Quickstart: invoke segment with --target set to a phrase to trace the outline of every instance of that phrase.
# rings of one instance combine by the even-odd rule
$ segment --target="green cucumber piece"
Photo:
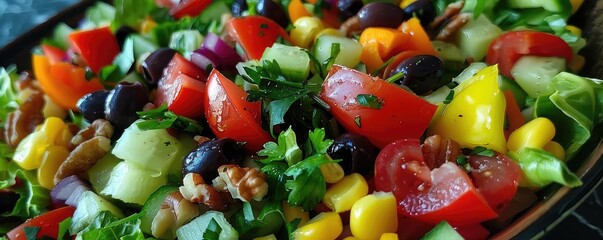
[[[261,57],[260,64],[265,60],[271,61],[275,60],[279,65],[282,72],[285,78],[290,81],[297,82],[301,82],[307,79],[310,71],[310,59],[306,52],[301,48],[293,46],[288,46],[276,43],[271,47],[266,49]]]
[[[124,161],[117,164],[113,170],[105,188],[100,192],[102,194],[110,196],[114,199],[120,200],[126,203],[132,203],[136,205],[141,206],[145,203],[150,195],[160,187],[167,184],[167,177],[164,175],[154,176],[154,172],[139,168],[134,165]]]
[[[438,224],[423,237],[422,236],[421,240],[438,240],[442,239],[453,240],[461,240],[465,239],[448,223],[449,222],[443,221]]]
[[[141,130],[138,128],[136,122],[127,128],[117,142],[111,153],[117,157],[131,164],[148,171],[155,172],[151,175],[165,175],[173,162],[179,156],[178,152],[180,147],[180,141],[176,138],[168,133],[165,129]]]
[[[566,61],[564,58],[552,57],[524,56],[517,61],[511,70],[511,74],[519,86],[531,97],[536,98],[541,95],[553,94],[554,89],[551,85],[551,79],[559,73],[566,69]]]
[[[152,234],[151,229],[153,220],[157,214],[165,198],[169,195],[174,192],[179,191],[178,186],[174,185],[164,185],[151,194],[151,196],[147,200],[144,205],[141,212],[146,213],[140,218],[141,220],[140,229],[145,233],[150,235]],[[176,236],[170,231],[166,231],[165,235],[159,238],[162,239],[174,239]]]
[[[155,43],[148,39],[143,37],[143,36],[138,34],[134,34],[130,36],[132,36],[133,42],[134,56],[136,60],[144,54],[153,52],[159,48]]]
[[[223,1],[215,1],[207,7],[201,14],[199,18],[200,18],[201,22],[209,22],[213,20],[220,19],[221,19],[223,14],[230,13],[231,13],[231,11],[227,4]]]
[[[437,51],[439,56],[445,61],[461,62],[465,62],[467,55],[457,46],[451,43],[446,42],[442,41],[432,41],[432,45],[435,50]]]
[[[572,6],[569,0],[507,0],[508,6],[512,8],[543,8],[546,10],[553,12],[571,12]]]
[[[501,29],[490,21],[486,16],[482,14],[476,19],[472,19],[464,26],[459,31],[457,37],[457,44],[461,50],[463,52],[468,56],[473,58],[475,61],[479,61],[485,57],[488,49],[491,42],[502,33]]]
[[[69,230],[72,235],[82,230],[88,226],[100,212],[105,211],[109,211],[115,216],[119,218],[123,218],[124,216],[123,212],[116,206],[107,200],[99,196],[91,191],[87,191],[83,193],[74,213]]]
[[[195,141],[193,136],[188,134],[180,134],[178,140],[180,144],[178,144],[178,150],[175,154],[174,159],[171,164],[169,168],[167,173],[168,179],[170,183],[178,184],[182,184],[182,169],[184,157],[195,148],[198,146],[198,143]]]
[[[504,76],[499,75],[499,85],[501,90],[504,91],[509,90],[512,92],[515,99],[521,110],[525,107],[526,97],[527,99],[527,94],[521,87],[517,82]]]
[[[208,239],[210,235],[213,237],[219,237],[216,239],[225,240],[235,240],[239,238],[238,233],[227,220],[222,212],[214,211],[209,211],[194,219],[190,222],[177,229],[176,233],[179,240],[187,240]]]
[[[112,154],[109,153],[95,163],[95,165],[87,171],[88,173],[88,177],[92,187],[95,192],[100,192],[106,187],[110,177],[111,173],[115,166],[122,161],[116,157]],[[106,195],[102,197],[107,197]]]
[[[339,53],[335,59],[334,64],[343,65],[350,68],[353,68],[360,63],[360,59],[362,50],[362,46],[356,41],[352,39],[348,38],[330,35],[322,35],[316,39],[313,52],[314,56],[321,62],[325,61],[330,57],[332,44],[338,43],[340,47]]]
[[[186,58],[189,59],[193,51],[200,48],[204,39],[203,35],[197,30],[180,30],[172,33],[169,44],[169,48],[175,49]]]

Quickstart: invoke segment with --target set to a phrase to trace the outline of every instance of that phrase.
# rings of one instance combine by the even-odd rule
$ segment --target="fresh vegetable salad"
[[[0,160],[0,231],[8,239],[389,239],[483,239],[497,233],[538,200],[538,190],[553,183],[575,188],[583,183],[566,165],[603,120],[603,81],[577,76],[585,62],[579,51],[586,44],[579,29],[566,21],[581,6],[582,0],[465,0],[368,1],[352,0],[244,0],[222,1],[198,0],[115,0],[112,6],[101,1],[87,10],[79,26],[60,25],[32,51],[33,70],[18,73],[15,66],[0,69],[0,118],[2,125]]]

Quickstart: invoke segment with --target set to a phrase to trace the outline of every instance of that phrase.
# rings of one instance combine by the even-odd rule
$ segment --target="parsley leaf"
[[[358,94],[356,97],[357,100],[360,105],[376,109],[381,109],[383,104],[383,100],[374,95],[370,94]]]
[[[317,204],[321,202],[326,190],[326,183],[323,175],[320,169],[320,165],[327,163],[334,163],[335,161],[329,159],[326,154],[316,154],[290,167],[285,173],[285,175],[293,178],[292,180],[288,180],[285,185],[286,189],[290,191],[287,202],[293,206],[301,206],[305,211],[313,210]]]
[[[70,216],[59,223],[59,228],[57,238],[59,240],[65,239],[66,238],[65,234],[67,234],[68,237],[70,235],[68,234],[67,233],[72,221],[72,219]]]
[[[134,63],[135,62],[133,36],[128,36],[124,43],[122,52],[116,56],[114,60],[112,65],[104,66],[99,73],[99,78],[104,81],[113,82],[117,82],[123,79],[129,71]]]
[[[265,144],[263,149],[258,152],[258,155],[268,157],[259,162],[266,164],[275,161],[279,161],[284,160],[291,166],[302,160],[303,155],[301,150],[297,144],[296,134],[291,127],[285,131],[280,133],[278,139],[278,144],[274,142],[269,142]]]
[[[273,162],[261,168],[261,172],[266,175],[267,182],[269,186],[268,191],[267,197],[274,201],[280,201],[287,200],[288,196],[287,188],[286,190],[285,185],[287,180],[291,179],[283,173],[289,168],[286,164],[279,162]]]
[[[156,7],[154,0],[114,0],[115,12],[115,19],[114,19],[111,27],[114,29],[117,29],[122,26],[137,27],[138,23],[144,20],[144,18],[154,11]]]
[[[199,122],[193,119],[178,115],[168,110],[166,104],[162,104],[160,107],[147,111],[136,112],[140,118],[145,120],[136,123],[138,128],[142,130],[165,129],[173,127],[187,132],[196,133],[201,133],[203,129]]]
[[[443,102],[444,104],[448,104],[452,102],[453,99],[455,94],[454,90],[450,90],[449,94],[447,96]]]
[[[479,146],[477,147],[476,147],[472,150],[471,155],[476,155],[492,157],[495,156],[494,150]]]
[[[325,154],[330,146],[332,145],[333,141],[334,140],[329,139],[325,139],[326,133],[324,129],[320,128],[321,129],[315,129],[309,133],[307,142],[305,146],[306,146],[306,156],[309,156],[315,154]]]
[[[319,61],[309,50],[305,49],[304,50],[307,54],[311,61],[314,65],[319,75],[322,79],[326,78],[328,71],[334,63],[341,50],[340,44],[338,43],[332,43],[331,45],[329,58],[328,58],[322,62]]]
[[[88,226],[80,232],[82,239],[104,239],[108,240],[131,239],[144,239],[144,235],[140,229],[141,217],[145,215],[145,211],[132,215],[122,219],[119,219],[109,211],[101,211]]]
[[[171,38],[172,33],[181,30],[198,30],[202,35],[206,35],[212,26],[212,22],[208,22],[202,21],[200,16],[198,16],[193,18],[189,17],[185,17],[177,21],[170,21],[160,24],[151,30],[151,35],[155,41],[159,46],[168,46]]]

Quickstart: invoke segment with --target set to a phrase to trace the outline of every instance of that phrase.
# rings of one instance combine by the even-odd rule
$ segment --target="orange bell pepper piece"
[[[360,36],[359,43],[364,46],[368,45],[374,42],[378,44],[379,51],[379,55],[383,60],[386,59],[402,50],[408,39],[406,35],[399,31],[394,29],[377,27],[372,27],[364,30]]]
[[[375,42],[372,43],[367,45],[363,45],[362,47],[361,58],[361,62],[363,62],[366,66],[368,72],[371,73],[376,70],[382,65],[384,64],[384,62],[380,56],[379,53],[379,45]]]
[[[414,17],[402,23],[398,29],[409,36],[409,40],[405,46],[405,50],[415,50],[423,52],[431,55],[438,56],[437,52],[436,52],[431,43],[429,37],[420,23],[420,19]]]
[[[63,62],[52,64],[48,58],[44,56],[34,54],[32,57],[33,61],[33,70],[36,77],[45,93],[56,103],[60,106],[65,109],[77,110],[76,103],[81,97],[88,93],[104,89],[98,78],[87,80],[85,76],[85,69]]]

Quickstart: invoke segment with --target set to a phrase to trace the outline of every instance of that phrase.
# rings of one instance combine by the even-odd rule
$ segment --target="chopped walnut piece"
[[[111,142],[109,138],[102,136],[97,136],[83,142],[74,149],[60,166],[55,175],[54,181],[56,185],[61,180],[67,176],[81,174],[90,168],[100,159],[105,156],[106,153],[110,151],[111,147]]]
[[[443,41],[452,41],[458,31],[464,26],[468,23],[471,18],[471,14],[462,13],[464,14],[458,14],[454,16],[451,20],[440,29],[434,39],[436,40]]]
[[[91,124],[87,127],[79,131],[71,140],[69,147],[70,150],[72,150],[82,143],[94,137],[101,136],[105,137],[109,139],[113,136],[114,129],[110,122],[104,119],[97,119]]]
[[[426,138],[422,147],[422,152],[426,163],[431,169],[436,168],[443,164],[447,162],[456,162],[457,158],[461,153],[461,148],[459,143],[453,140],[443,137],[439,135],[433,135]]]
[[[32,88],[27,88],[29,91],[28,95],[21,105],[17,108],[19,109],[8,114],[4,127],[5,131],[4,131],[6,143],[13,148],[17,146],[21,140],[34,131],[36,127],[44,121],[44,118],[42,110],[45,103],[43,95],[40,91],[30,90]]]
[[[160,238],[165,235],[167,230],[171,230],[173,236],[176,229],[200,214],[197,206],[186,199],[185,199],[181,193],[177,191],[172,193],[165,198],[157,214],[153,219],[151,229],[152,235],[155,237]]]
[[[361,32],[361,30],[360,17],[356,15],[346,20],[340,27],[340,31],[346,35],[346,36],[351,37],[355,34],[357,34]]]
[[[233,198],[248,202],[252,200],[260,201],[268,192],[268,185],[266,181],[266,176],[260,172],[257,168],[243,168],[237,165],[223,165],[218,168],[219,176],[213,180],[213,185],[218,189],[230,192]]]
[[[201,203],[205,205],[211,209],[221,211],[226,209],[226,205],[220,193],[210,185],[206,184],[203,179],[201,175],[196,173],[187,173],[183,180],[183,186],[179,187],[180,192],[184,198],[191,202],[196,203]]]

